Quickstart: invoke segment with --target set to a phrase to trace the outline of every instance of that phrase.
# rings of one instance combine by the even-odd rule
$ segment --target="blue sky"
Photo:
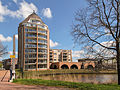
[[[72,22],[74,19],[74,17],[75,11],[79,9],[79,8],[83,8],[87,5],[86,4],[85,0],[0,0],[0,37],[1,42],[2,40],[3,45],[8,46],[7,50],[11,54],[13,46],[12,41],[13,43],[12,38],[14,34],[17,36],[18,32],[18,26],[20,22],[24,20],[24,18],[33,12],[34,9],[39,16],[40,16],[43,21],[44,22],[48,25],[50,32],[51,48],[56,49],[70,49],[77,53],[80,49],[80,47],[73,48],[74,43],[72,39],[73,39],[70,33],[71,32],[71,28]],[[16,51],[17,53],[17,39],[16,37]],[[7,57],[5,57],[3,58],[8,58],[9,54]],[[77,55],[76,56],[77,58]]]

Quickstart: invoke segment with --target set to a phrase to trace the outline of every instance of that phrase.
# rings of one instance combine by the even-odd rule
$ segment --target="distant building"
[[[86,58],[78,59],[78,63],[79,62],[83,63],[81,64],[85,66],[84,64],[87,63],[95,63],[95,65],[97,68],[108,69],[117,69],[117,64],[116,57],[108,57],[104,58],[93,58],[89,59],[91,58]]]
[[[49,69],[49,31],[48,27],[34,11],[32,14],[28,16],[25,20],[20,23],[18,29],[18,55],[19,67],[24,70],[44,70]]]
[[[12,65],[12,59],[10,58],[8,59],[6,59],[2,60],[3,65],[3,69],[4,68],[7,70],[9,70],[11,65]],[[15,67],[17,70],[18,66],[18,58],[15,58]]]
[[[50,49],[50,53],[49,51],[50,57],[50,63],[57,62],[72,62],[72,50],[68,50],[58,49]]]

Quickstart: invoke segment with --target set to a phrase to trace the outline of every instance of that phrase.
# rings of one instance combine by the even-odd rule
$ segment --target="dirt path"
[[[0,82],[0,90],[72,90],[74,89],[60,87],[44,86],[41,85],[37,86],[33,86],[31,85],[27,86],[29,85],[24,85],[16,84],[8,82]]]

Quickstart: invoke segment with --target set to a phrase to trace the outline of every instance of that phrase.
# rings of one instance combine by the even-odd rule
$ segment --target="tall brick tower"
[[[18,29],[18,57],[19,67],[23,70],[42,70],[49,69],[49,31],[48,27],[34,11],[32,14],[28,16],[25,20],[20,23]]]

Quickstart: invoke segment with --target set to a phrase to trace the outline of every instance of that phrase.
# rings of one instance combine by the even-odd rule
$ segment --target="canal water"
[[[92,83],[98,84],[98,83],[102,84],[117,83],[117,78],[118,80],[117,74],[65,74],[63,75],[50,75],[42,76],[38,77],[41,79],[48,80],[55,80],[64,81],[77,82]]]

